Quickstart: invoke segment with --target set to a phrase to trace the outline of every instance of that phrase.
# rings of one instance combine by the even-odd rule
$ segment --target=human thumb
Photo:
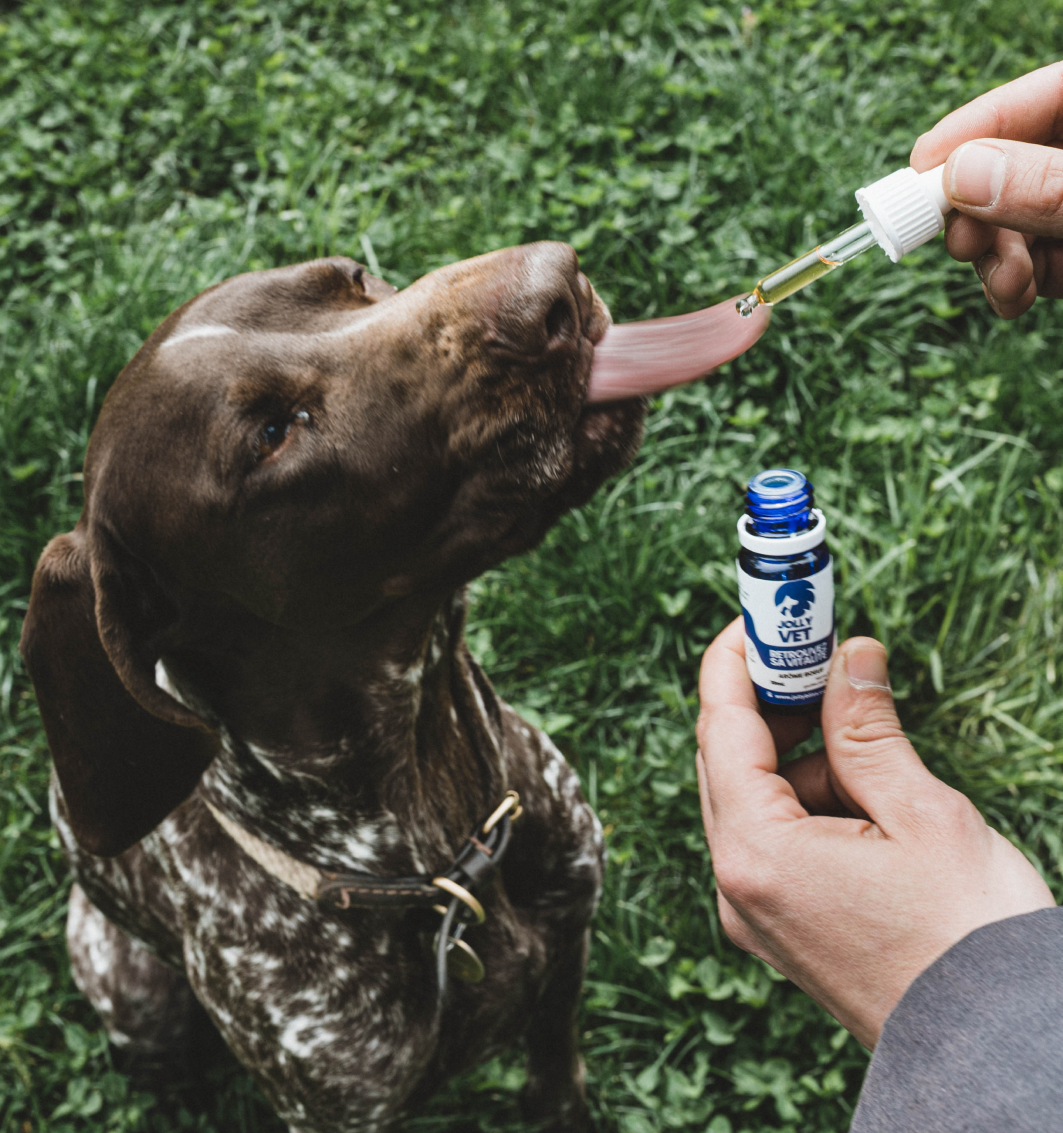
[[[928,772],[903,731],[897,715],[888,676],[886,649],[872,638],[853,638],[843,643],[834,655],[821,715],[825,747],[832,772],[843,792],[888,834],[890,825],[912,814],[912,804],[938,781]]]
[[[948,157],[943,174],[943,186],[949,198],[958,209],[990,224],[1037,236],[1063,237],[1063,151],[1053,147],[998,139],[980,139],[962,144]]]

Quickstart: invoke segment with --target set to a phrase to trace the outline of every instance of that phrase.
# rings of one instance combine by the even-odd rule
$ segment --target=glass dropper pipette
[[[752,293],[736,304],[739,313],[748,318],[759,305],[771,305],[785,298],[849,261],[878,243],[870,224],[866,221],[851,227],[832,240],[813,249],[766,276],[757,282]]]
[[[739,313],[748,318],[758,306],[775,304],[878,244],[895,263],[905,254],[936,236],[945,226],[944,217],[951,208],[942,186],[942,166],[920,174],[909,168],[903,168],[857,191],[856,198],[866,221],[851,227],[833,239],[805,253],[758,281],[751,294],[735,304]]]

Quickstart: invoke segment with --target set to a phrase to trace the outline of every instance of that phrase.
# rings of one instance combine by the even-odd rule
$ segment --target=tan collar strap
[[[324,878],[323,873],[315,867],[299,861],[284,852],[256,837],[231,820],[208,801],[204,799],[207,807],[220,826],[247,855],[269,873],[307,899],[315,899],[319,887]]]
[[[502,801],[472,833],[450,867],[441,876],[421,875],[398,878],[382,878],[362,873],[341,874],[328,872],[298,860],[251,834],[204,799],[207,807],[220,826],[247,855],[269,873],[307,899],[329,904],[340,908],[388,906],[431,906],[458,900],[477,922],[483,922],[485,913],[473,892],[494,873],[508,844],[511,824],[522,811],[517,793],[509,790]]]

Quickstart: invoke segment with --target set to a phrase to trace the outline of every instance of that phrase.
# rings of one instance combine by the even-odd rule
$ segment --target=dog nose
[[[578,348],[583,326],[591,308],[593,294],[589,282],[579,269],[578,255],[570,245],[554,242],[542,242],[509,249],[500,264],[502,279],[496,308],[488,334],[488,344],[523,356],[575,352]]]

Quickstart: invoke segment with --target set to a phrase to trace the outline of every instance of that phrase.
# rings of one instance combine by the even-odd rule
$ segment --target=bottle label
[[[819,699],[826,682],[835,643],[833,569],[832,559],[828,559],[826,566],[814,575],[782,582],[752,577],[738,566],[739,593],[745,626],[745,645],[748,671],[762,698],[772,703],[787,704],[807,704]]]

